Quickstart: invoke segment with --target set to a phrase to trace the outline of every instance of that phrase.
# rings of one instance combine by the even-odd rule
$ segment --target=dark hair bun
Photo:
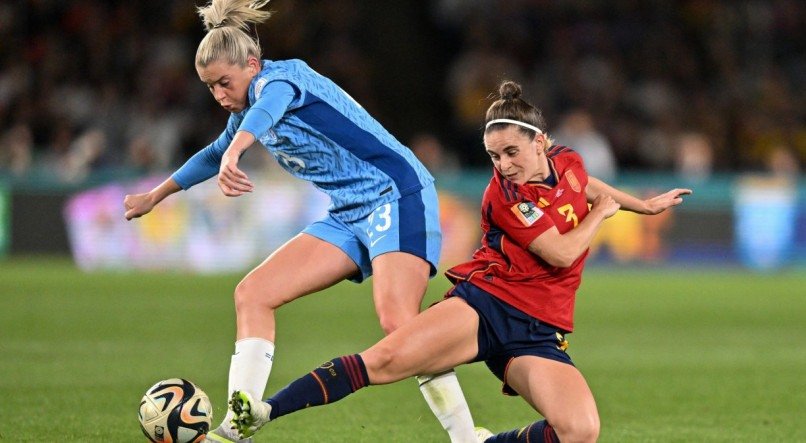
[[[499,87],[499,94],[502,100],[512,100],[521,97],[522,89],[520,85],[512,81],[504,81]]]

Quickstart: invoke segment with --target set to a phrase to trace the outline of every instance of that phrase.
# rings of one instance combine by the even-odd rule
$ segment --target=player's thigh
[[[369,217],[357,223],[356,234],[365,244],[372,261],[373,291],[376,308],[383,322],[384,317],[391,317],[392,329],[408,317],[413,317],[419,310],[422,299],[427,287],[428,279],[436,273],[441,247],[442,237],[440,227],[437,194],[432,184],[418,192],[407,195],[396,201],[385,204],[376,209]]]
[[[397,313],[407,319],[415,316],[419,312],[423,296],[427,288],[430,273],[431,265],[422,258],[405,252],[390,252],[375,257],[372,262],[373,274],[373,297],[376,309],[380,313]]]
[[[248,298],[258,298],[263,302],[276,307],[302,296],[327,288],[357,273],[358,269],[356,265],[345,252],[333,244],[313,236],[303,233],[288,241],[248,274],[239,285],[238,291],[245,293]]]
[[[371,383],[376,384],[390,383],[414,375],[438,373],[470,361],[478,354],[477,338],[479,323],[479,317],[475,310],[460,298],[452,297],[430,307],[406,323],[376,344],[361,354],[367,367]]]
[[[589,424],[598,428],[598,413],[593,395],[586,381],[577,368],[572,365],[540,357],[527,355],[514,358],[507,369],[506,380],[508,384],[551,423],[555,427],[561,426],[565,423],[578,424]]]

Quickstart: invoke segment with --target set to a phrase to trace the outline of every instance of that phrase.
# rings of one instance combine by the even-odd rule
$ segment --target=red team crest
[[[564,175],[572,189],[574,191],[578,193],[581,192],[581,187],[579,182],[574,174],[572,170],[567,170]]]

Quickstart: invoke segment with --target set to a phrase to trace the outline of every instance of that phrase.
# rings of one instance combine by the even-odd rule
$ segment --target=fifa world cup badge
[[[526,226],[530,226],[536,222],[543,214],[542,210],[536,207],[534,203],[527,201],[521,202],[511,207],[511,210],[522,223]]]

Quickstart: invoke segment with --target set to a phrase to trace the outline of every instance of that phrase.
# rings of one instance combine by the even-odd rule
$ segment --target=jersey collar
[[[550,169],[550,173],[544,180],[540,181],[530,181],[525,184],[529,185],[543,187],[548,188],[552,188],[556,186],[559,182],[559,177],[556,170],[553,159],[548,157],[548,149],[545,153],[547,157],[547,161]]]

